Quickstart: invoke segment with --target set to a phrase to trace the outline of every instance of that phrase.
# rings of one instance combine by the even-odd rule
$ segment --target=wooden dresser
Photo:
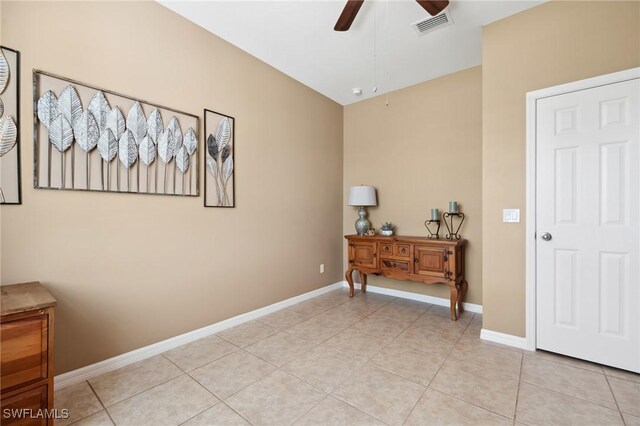
[[[50,293],[38,282],[0,286],[1,313],[0,336],[0,421],[1,425],[53,425],[53,420],[47,418],[53,408],[53,340],[54,308],[56,301]],[[24,410],[19,415],[17,410]]]
[[[347,235],[349,268],[346,272],[346,279],[350,287],[350,297],[354,296],[354,287],[352,274],[355,269],[360,273],[361,289],[366,293],[367,274],[381,275],[394,279],[417,281],[426,284],[447,284],[450,288],[450,307],[452,320],[457,320],[456,304],[459,313],[463,312],[463,301],[468,285],[465,279],[464,262],[466,240],[439,240],[423,237],[401,236],[369,236]]]

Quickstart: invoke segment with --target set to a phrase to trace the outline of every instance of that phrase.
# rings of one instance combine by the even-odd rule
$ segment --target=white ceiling
[[[345,105],[481,64],[482,60],[481,27],[485,25],[543,3],[539,0],[531,1],[451,0],[449,8],[454,24],[421,36],[417,35],[411,24],[431,16],[413,0],[366,0],[349,31],[336,33],[333,28],[347,0],[331,1],[298,0],[294,1],[202,1],[158,0],[163,5],[304,84],[341,104]],[[351,90],[356,87],[362,88],[362,96],[354,96]],[[377,93],[371,92],[374,86],[378,87]]]

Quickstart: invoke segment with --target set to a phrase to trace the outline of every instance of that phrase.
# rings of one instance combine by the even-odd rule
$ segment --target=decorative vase
[[[367,233],[370,227],[370,222],[367,220],[366,215],[366,211],[364,207],[360,207],[358,213],[359,218],[358,219],[355,223],[355,225],[356,231],[358,235],[367,235]]]

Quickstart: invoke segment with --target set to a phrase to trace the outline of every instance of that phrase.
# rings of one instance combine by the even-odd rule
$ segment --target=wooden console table
[[[350,288],[350,297],[354,296],[354,287],[352,274],[355,269],[360,273],[362,292],[366,292],[367,274],[381,275],[394,279],[417,281],[426,284],[447,284],[450,288],[450,308],[452,320],[457,320],[458,314],[463,312],[463,301],[468,285],[465,279],[464,262],[466,240],[437,240],[424,237],[400,236],[369,236],[347,235],[349,267],[345,275]],[[456,313],[456,303],[458,308]]]

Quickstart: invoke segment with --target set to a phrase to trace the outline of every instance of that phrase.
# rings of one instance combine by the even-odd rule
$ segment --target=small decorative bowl
[[[380,230],[381,235],[386,236],[392,236],[393,234],[393,230]]]

